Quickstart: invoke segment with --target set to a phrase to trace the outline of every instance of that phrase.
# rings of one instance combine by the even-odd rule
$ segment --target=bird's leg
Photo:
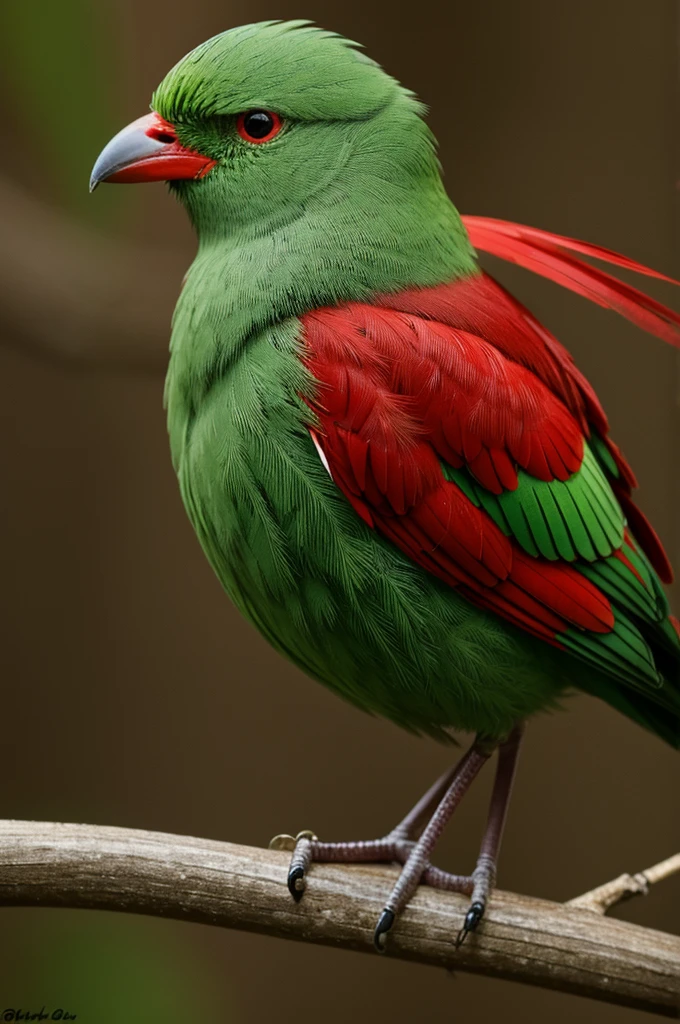
[[[387,934],[392,927],[397,915],[407,904],[428,868],[430,855],[445,826],[480,770],[490,756],[496,744],[487,742],[479,737],[457,765],[450,783],[418,841],[414,844],[380,917],[374,935],[374,943],[379,952],[384,950]],[[448,876],[446,888],[453,888],[452,881],[458,876]]]
[[[507,815],[524,729],[524,723],[518,723],[504,742],[499,746],[498,761],[485,832],[476,865],[472,876],[474,883],[470,907],[466,915],[465,921],[457,940],[457,945],[461,944],[469,933],[475,930],[483,916],[490,893],[495,885],[498,857]]]
[[[463,892],[471,896],[471,902],[456,944],[460,945],[470,932],[474,931],[482,918],[491,892],[495,884],[498,856],[507,814],[519,753],[524,732],[524,723],[518,723],[506,739],[499,746],[498,760],[485,831],[475,869],[472,876],[451,875],[431,865],[426,868],[422,877],[423,882],[437,888]]]
[[[457,940],[458,945],[479,924],[495,881],[496,866],[524,725],[518,724],[503,742],[478,737],[458,763],[435,783],[399,824],[381,839],[370,841],[321,843],[312,832],[299,833],[297,837],[277,836],[269,846],[293,850],[288,877],[288,887],[295,900],[301,899],[305,888],[306,874],[312,862],[398,862],[404,866],[380,917],[374,936],[375,947],[381,952],[385,947],[386,936],[400,911],[404,909],[420,882],[445,890],[461,892],[471,897],[470,907]],[[473,875],[455,875],[433,867],[429,858],[445,826],[476,776],[497,747],[500,751],[485,832]]]
[[[399,824],[394,827],[389,834],[389,838],[396,840],[414,840],[419,837],[428,821],[459,770],[459,764],[455,764],[439,777],[430,788],[402,820]]]

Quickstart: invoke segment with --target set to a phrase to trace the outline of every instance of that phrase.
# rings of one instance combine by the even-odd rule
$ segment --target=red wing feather
[[[533,243],[539,248],[552,247],[570,252],[575,252],[643,275],[648,276],[676,285],[680,285],[678,281],[658,271],[613,250],[591,243],[539,229],[499,219],[466,215],[461,218],[474,246],[486,251],[483,245],[477,246],[475,240],[483,231],[516,239],[520,238],[528,244]]]
[[[578,421],[583,432],[587,437],[591,426],[604,435],[608,429],[607,418],[591,386],[575,365],[570,354],[547,329],[538,322],[530,312],[488,274],[481,273],[429,289],[409,289],[376,297],[373,301],[376,305],[403,312],[478,336],[490,344],[511,361],[525,367],[559,398]]]
[[[517,485],[517,464],[543,480],[564,479],[580,467],[584,440],[576,419],[559,399],[530,369],[507,358],[482,336],[392,309],[352,303],[314,311],[304,315],[305,363],[319,384],[312,406],[320,424],[311,434],[335,482],[369,526],[375,527],[417,563],[478,604],[497,612],[534,634],[553,643],[570,626],[604,633],[613,627],[612,607],[596,586],[569,565],[535,560],[501,531],[484,510],[473,504],[456,484],[444,477],[440,457],[454,466],[467,465],[484,487],[499,494],[504,487]]]
[[[556,234],[492,218],[466,216],[462,218],[474,247],[532,271],[606,308],[613,309],[646,331],[680,348],[680,315],[641,291],[620,281],[612,275],[587,263],[573,254],[585,255],[622,268],[675,284],[673,279],[611,250]]]
[[[578,422],[561,400],[526,367],[506,358],[496,345],[478,334],[390,309],[356,303],[311,312],[303,318],[310,358],[307,364],[316,378],[327,386],[318,395],[319,405],[336,426],[371,444],[369,461],[375,486],[386,497],[393,488],[396,512],[413,503],[417,477],[413,472],[413,460],[423,459],[425,448],[431,453],[434,472],[440,471],[433,450],[455,468],[466,464],[482,485],[495,494],[517,487],[517,465],[541,480],[565,480],[580,468],[583,454],[583,434]],[[394,464],[390,470],[388,435],[394,447]],[[364,458],[362,451],[352,450],[349,461]]]
[[[333,479],[365,522],[382,533],[423,568],[463,593],[470,601],[494,611],[534,635],[559,646],[559,635],[571,626],[596,632],[611,631],[614,621],[610,602],[597,586],[569,564],[531,557],[453,482],[444,477],[440,459],[455,468],[465,464],[483,487],[496,494],[516,488],[518,466],[541,480],[565,480],[581,466],[584,439],[594,430],[605,442],[617,470],[611,482],[638,541],[663,580],[671,580],[671,568],[656,534],[629,496],[636,479],[617,447],[607,436],[607,419],[594,391],[559,341],[489,275],[480,273],[426,290],[415,288],[375,297],[370,304],[354,303],[312,311],[302,318],[306,346],[305,363],[320,385],[312,405],[320,423],[311,435]],[[652,298],[579,258],[586,256],[666,281],[671,279],[617,253],[573,239],[489,218],[465,217],[464,222],[474,246],[540,274],[605,307],[612,308],[651,333],[680,347],[680,316]]]

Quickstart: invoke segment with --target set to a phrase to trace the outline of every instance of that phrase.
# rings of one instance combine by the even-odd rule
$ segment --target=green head
[[[430,249],[447,233],[446,251],[456,242],[460,262],[470,261],[470,250],[456,214],[443,191],[433,138],[422,118],[424,108],[414,96],[361,51],[355,43],[304,22],[264,22],[232,29],[212,38],[188,54],[169,72],[152,97],[152,113],[118,135],[101,155],[92,180],[167,180],[188,211],[202,241],[262,236],[296,223],[314,221],[320,235],[330,231],[360,254],[402,248],[409,238],[428,232]]]
[[[177,182],[172,186],[186,206],[200,234],[232,230],[247,224],[270,230],[273,225],[294,221],[309,205],[340,203],[370,178],[371,191],[386,190],[396,199],[396,191],[411,188],[421,179],[439,179],[431,136],[420,116],[423,108],[414,97],[348,40],[302,22],[264,23],[236,28],[205,42],[177,64],[161,83],[152,100],[152,108],[175,127],[180,142],[217,162],[201,180]],[[248,128],[265,135],[263,142],[249,133]],[[259,115],[244,119],[253,110]]]

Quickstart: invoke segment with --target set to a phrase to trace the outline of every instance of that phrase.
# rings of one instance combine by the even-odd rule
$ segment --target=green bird
[[[165,395],[172,456],[185,506],[207,557],[232,601],[281,654],[352,703],[415,732],[449,740],[451,730],[472,730],[478,738],[461,760],[386,837],[373,841],[328,844],[305,832],[296,839],[287,883],[294,898],[302,897],[312,861],[397,861],[404,867],[375,928],[377,949],[420,882],[467,893],[471,901],[457,941],[478,926],[493,887],[500,842],[524,721],[576,687],[603,700],[676,747],[680,747],[680,636],[661,587],[672,571],[654,530],[632,502],[633,473],[609,435],[606,416],[592,388],[559,342],[478,265],[476,249],[509,259],[620,313],[674,345],[680,342],[680,316],[581,257],[663,277],[609,250],[521,225],[459,215],[443,188],[434,138],[423,120],[423,105],[351,41],[302,21],[268,22],[231,29],[198,46],[169,72],[152,97],[152,110],[108,143],[95,164],[90,184],[165,180],[186,209],[200,240],[175,311]],[[429,862],[437,837],[477,773],[497,748],[499,757],[488,823],[473,875],[450,875]]]

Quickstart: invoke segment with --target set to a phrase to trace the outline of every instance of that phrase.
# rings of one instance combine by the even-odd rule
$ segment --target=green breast
[[[181,399],[181,392],[168,385],[168,410],[176,464],[184,503],[206,554],[231,599],[275,647],[309,673],[361,707],[386,715],[405,727],[441,735],[447,726],[502,733],[512,722],[546,704],[559,690],[560,671],[552,650],[466,602],[453,591],[421,570],[361,522],[330,478],[313,445],[306,426],[310,413],[299,397],[311,384],[298,358],[299,323],[293,319],[250,340],[195,407]]]

